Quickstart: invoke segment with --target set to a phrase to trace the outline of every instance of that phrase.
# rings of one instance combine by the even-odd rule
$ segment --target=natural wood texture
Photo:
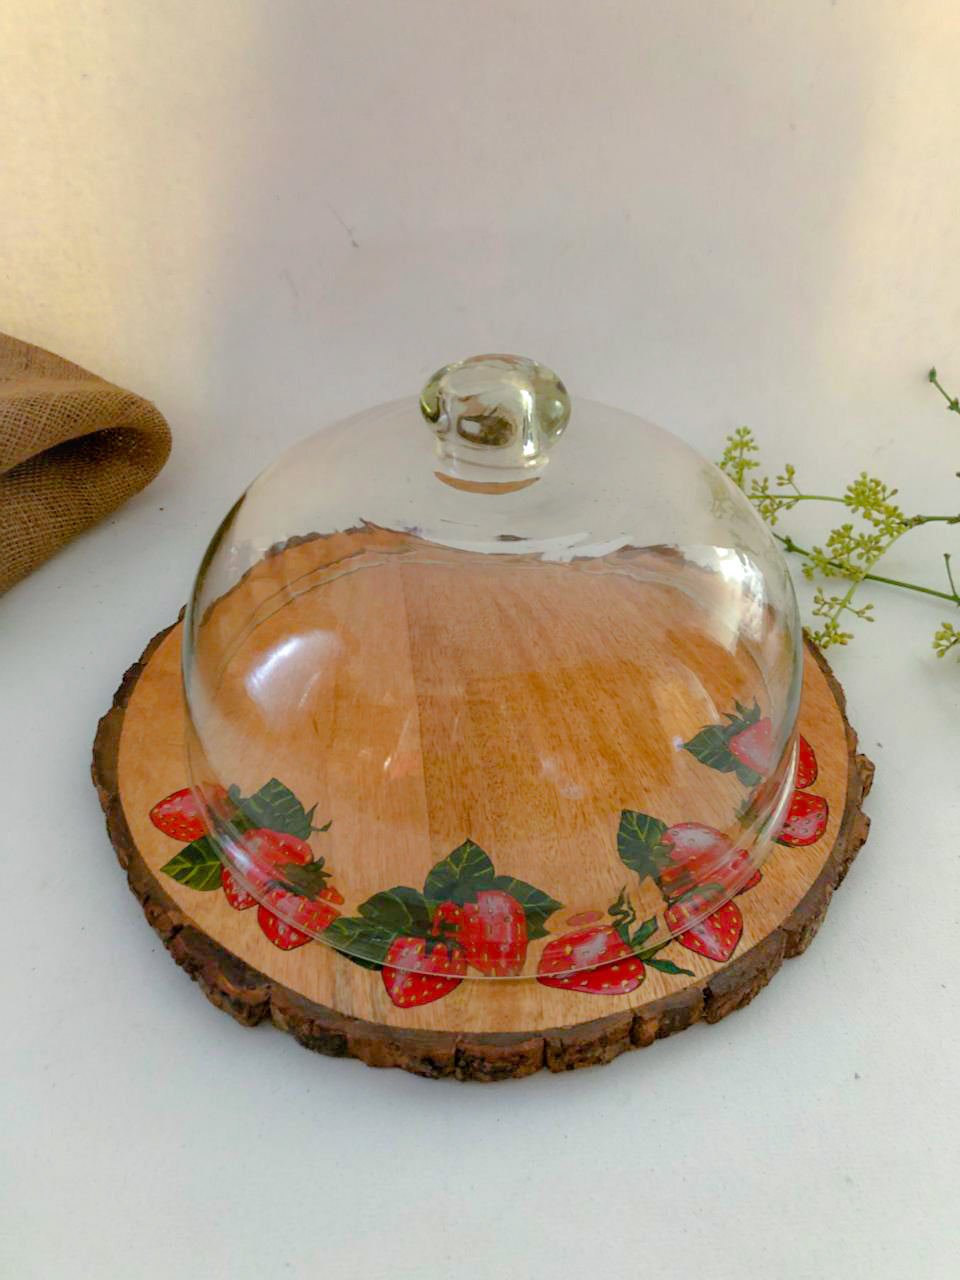
[[[467,982],[438,1002],[406,1010],[390,1004],[379,973],[358,967],[319,942],[286,953],[273,947],[255,925],[256,911],[232,912],[221,892],[198,893],[172,881],[158,870],[176,849],[146,818],[156,800],[185,785],[184,724],[179,685],[179,626],[157,636],[127,675],[97,733],[93,770],[112,842],[149,920],[179,964],[195,977],[212,1001],[249,1025],[270,1018],[310,1048],[431,1075],[497,1079],[602,1062],[701,1020],[715,1021],[752,999],[786,958],[806,949],[869,826],[860,806],[873,773],[845,719],[842,693],[819,654],[808,644],[801,729],[817,750],[821,773],[815,788],[830,804],[830,821],[822,840],[803,849],[776,848],[764,864],[762,883],[739,899],[745,931],[737,952],[725,966],[683,950],[676,958],[695,973],[692,978],[654,973],[632,994],[600,997],[546,987],[533,980]],[[451,788],[441,775],[448,749],[424,747],[420,736],[415,747],[441,776],[421,791],[421,847],[411,848],[408,879],[390,859],[372,873],[379,888],[407,882],[466,835],[492,843],[498,870],[535,879],[551,893],[562,876],[562,858],[537,859],[538,847],[497,850],[497,796],[505,782],[493,772],[475,795],[453,788],[470,813],[444,813],[442,796]],[[231,620],[229,595],[210,616],[253,651],[268,652],[277,602],[290,602],[289,582],[325,570],[306,543],[259,564],[244,581],[257,595],[264,623],[253,632],[240,621],[250,602]],[[643,765],[642,785],[630,776],[637,758],[628,753],[605,772],[572,821],[560,798],[538,803],[538,818],[559,840],[590,826],[605,804],[655,808],[646,796],[658,786],[655,762]],[[322,796],[318,816],[336,804],[334,832],[362,819],[364,779],[347,775],[340,798]],[[439,690],[463,673],[457,637],[446,632],[421,669],[434,672]],[[317,780],[298,775],[297,753],[284,754],[277,736],[282,763],[269,770],[313,800]],[[592,677],[602,681],[608,668],[625,674],[616,634]],[[331,592],[302,595],[293,605],[312,609],[314,631],[318,607],[334,609]],[[661,781],[664,819],[675,822],[693,815],[669,808],[675,789],[669,779]],[[326,566],[342,564],[348,546],[331,537],[320,555]],[[697,766],[691,784],[709,799],[714,782],[730,783]],[[604,709],[623,718],[623,733],[631,734],[630,707],[619,708],[609,692],[604,695]],[[423,592],[399,592],[395,608],[427,608]],[[398,710],[386,738],[404,748],[405,712]],[[602,894],[624,882],[622,865],[613,884],[600,883],[588,905],[603,907]],[[531,733],[550,708],[534,703],[525,723]],[[331,866],[349,868],[348,847],[342,843],[330,855]],[[465,583],[456,607],[474,609],[475,584]],[[394,662],[390,693],[398,704],[404,678]],[[469,750],[489,753],[490,743],[477,729]],[[725,679],[732,693],[742,675],[734,661]],[[603,580],[590,600],[597,610],[611,584]],[[565,729],[558,734],[572,764],[579,764]],[[416,633],[428,634],[443,622],[433,615]],[[393,535],[382,535],[382,551],[395,554]],[[350,786],[361,786],[351,812],[346,805]],[[564,886],[562,921],[574,912]],[[254,760],[251,773],[262,783],[263,762]],[[375,655],[375,663],[388,666],[389,654]],[[533,607],[517,594],[515,608]],[[370,555],[369,534],[359,555]],[[427,734],[440,731],[441,715]],[[365,684],[357,695],[373,697]]]

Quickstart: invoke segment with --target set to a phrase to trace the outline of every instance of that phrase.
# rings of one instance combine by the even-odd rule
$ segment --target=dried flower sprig
[[[832,529],[823,546],[802,547],[788,534],[773,533],[787,551],[802,557],[802,571],[807,578],[845,579],[849,584],[845,592],[830,595],[819,585],[815,592],[812,614],[823,621],[812,637],[822,648],[849,643],[854,633],[844,628],[855,619],[873,622],[873,604],[860,604],[856,597],[862,582],[876,582],[942,599],[960,608],[960,597],[952,574],[950,554],[943,554],[949,591],[876,574],[874,569],[896,542],[911,530],[930,523],[960,524],[960,514],[939,515],[931,514],[906,515],[896,501],[897,491],[863,471],[840,495],[805,493],[796,482],[796,467],[788,463],[772,482],[768,476],[750,476],[759,469],[759,449],[750,429],[742,426],[729,436],[719,466],[746,493],[768,525],[777,526],[782,513],[805,501],[840,503],[855,517]],[[954,651],[960,659],[960,629],[945,621],[934,635],[933,647],[940,658]],[[945,398],[947,410],[960,413],[960,399],[950,396],[940,383],[935,369],[929,370],[928,379]]]

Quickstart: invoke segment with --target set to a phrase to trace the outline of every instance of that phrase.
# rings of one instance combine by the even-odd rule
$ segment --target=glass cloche
[[[257,909],[277,946],[292,948],[317,938],[361,964],[434,981],[536,978],[548,985],[609,984],[627,991],[644,964],[677,972],[661,951],[673,939],[735,928],[729,902],[756,878],[789,804],[797,761],[802,649],[794,594],[780,550],[745,498],[718,469],[672,435],[617,408],[570,398],[557,375],[531,360],[492,354],[448,365],[430,379],[420,396],[385,404],[323,428],[264,471],[226,516],[203,558],[188,608],[183,657],[191,786],[224,867],[223,884],[232,906]]]

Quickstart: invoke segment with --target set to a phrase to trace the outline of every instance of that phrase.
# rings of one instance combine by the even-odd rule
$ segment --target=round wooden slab
[[[532,976],[502,981],[467,979],[433,1002],[404,1007],[393,1000],[380,972],[360,966],[318,941],[283,951],[258,924],[258,910],[233,910],[222,890],[218,866],[178,879],[169,869],[181,846],[150,823],[149,811],[161,798],[186,786],[185,729],[179,666],[181,627],[178,623],[156,637],[126,675],[97,731],[92,770],[114,848],[148,919],[176,961],[196,979],[212,1002],[249,1026],[269,1018],[308,1047],[330,1055],[356,1057],[373,1066],[397,1066],[424,1075],[488,1081],[601,1063],[702,1020],[714,1022],[746,1003],[768,982],[785,958],[801,954],[819,928],[832,895],[866,836],[869,822],[860,809],[874,772],[845,717],[843,694],[820,653],[807,641],[801,727],[819,762],[819,774],[809,790],[828,813],[827,825],[815,842],[797,847],[776,846],[765,862],[759,882],[735,900],[744,925],[734,952],[721,964],[674,939],[661,955],[692,975],[647,970],[640,986],[621,994],[549,987]],[[690,790],[704,803],[732,782],[691,759]],[[557,895],[568,905],[551,919],[546,933],[554,937],[589,922],[563,885]],[[421,825],[452,845],[460,818],[428,804]],[[267,562],[263,574],[275,578],[280,560],[288,577],[298,555],[317,555],[292,546]],[[431,757],[427,719],[420,717],[421,740],[407,745],[428,770]],[[374,653],[374,670],[386,673],[396,629],[383,627],[385,653]],[[485,802],[472,808],[470,838],[483,843],[478,827],[490,816]],[[496,769],[496,756],[480,737],[474,749],[487,770]],[[380,592],[369,604],[355,594],[350,601],[381,616],[386,601]],[[631,715],[629,699],[604,697],[604,710]],[[434,655],[424,666],[440,683],[453,677]],[[426,607],[422,591],[399,600],[407,614]],[[598,578],[590,609],[600,609],[611,584]],[[246,585],[271,599],[271,582],[257,579],[258,565]],[[453,632],[440,637],[436,655],[456,653]],[[481,595],[459,581],[463,609]],[[270,611],[266,608],[256,643],[268,643]],[[496,798],[503,786],[491,773],[484,794]],[[537,822],[567,829],[540,806]],[[293,754],[275,772],[295,774],[298,762]],[[357,743],[345,744],[343,761],[358,759]],[[619,795],[616,768],[611,765],[610,795]],[[596,663],[597,681],[617,658]],[[533,966],[546,939],[530,943]],[[383,696],[402,705],[400,686]],[[334,831],[343,830],[351,815],[339,814]],[[532,706],[530,724],[538,724],[543,708]],[[738,677],[733,669],[726,678],[733,694]],[[227,618],[230,595],[216,607]],[[656,789],[657,777],[648,772],[644,785]],[[550,871],[547,861],[537,871],[542,882]],[[432,794],[450,794],[449,786],[438,785]],[[433,621],[421,633],[436,634]]]

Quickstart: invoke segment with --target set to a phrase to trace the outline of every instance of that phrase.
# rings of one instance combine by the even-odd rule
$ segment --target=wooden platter
[[[258,564],[207,618],[258,671],[282,641],[279,600],[302,636],[346,636],[345,653],[304,711],[301,731],[275,721],[271,704],[238,694],[213,736],[211,750],[236,761],[236,785],[246,797],[272,776],[302,817],[308,802],[333,828],[300,832],[329,863],[343,920],[356,919],[357,903],[375,889],[423,883],[471,841],[490,865],[487,885],[537,886],[517,976],[494,981],[437,979],[428,1003],[405,1002],[382,969],[363,967],[325,944],[265,927],[261,909],[231,907],[216,863],[203,862],[195,843],[176,841],[149,820],[156,802],[186,786],[185,723],[180,681],[181,623],[156,636],[126,675],[95,737],[93,773],[114,848],[149,921],[173,956],[217,1005],[248,1026],[269,1019],[311,1049],[432,1076],[493,1080],[601,1063],[702,1020],[714,1022],[750,1001],[787,958],[803,952],[869,829],[861,808],[873,771],[846,719],[843,694],[817,648],[807,641],[800,730],[815,753],[819,772],[803,793],[824,819],[807,843],[776,847],[724,918],[725,940],[675,939],[645,966],[621,969],[601,991],[545,984],[545,957],[567,940],[612,928],[609,905],[624,886],[637,917],[664,911],[668,898],[660,879],[634,874],[618,858],[618,820],[641,809],[671,825],[690,818],[719,825],[739,782],[676,748],[705,719],[707,703],[741,700],[743,688],[736,661],[720,664],[711,699],[678,676],[657,685],[673,692],[651,713],[649,683],[631,679],[625,656],[640,644],[622,610],[596,630],[598,648],[570,688],[561,719],[543,690],[568,677],[568,633],[605,614],[619,588],[614,574],[579,583],[559,625],[538,626],[538,602],[555,610],[558,586],[548,575],[524,582],[503,606],[514,577],[492,593],[459,564],[401,564],[410,541],[368,530],[289,544]],[[600,715],[617,717],[619,748],[585,761],[584,743]],[[493,597],[515,618],[511,653],[491,651]],[[450,742],[450,689],[470,711]],[[675,627],[668,649],[661,634],[652,642],[665,663],[685,642]],[[523,766],[531,756],[552,762],[548,778]],[[570,875],[572,841],[584,850],[583,871]],[[537,678],[522,647],[536,635]],[[373,852],[359,865],[349,854],[357,846]],[[374,555],[376,574],[352,572]],[[400,833],[387,851],[377,832]],[[315,669],[326,660],[319,650],[307,656]],[[469,690],[463,687],[464,670],[477,673]],[[329,573],[350,560],[350,575]]]

